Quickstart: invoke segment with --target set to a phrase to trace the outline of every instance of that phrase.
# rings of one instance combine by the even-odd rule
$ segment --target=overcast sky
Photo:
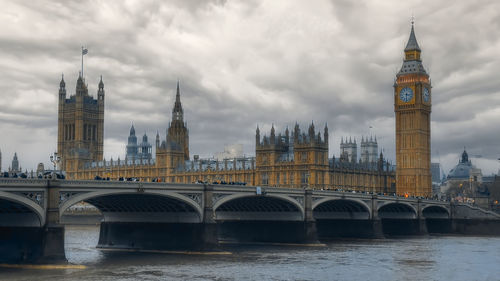
[[[81,63],[81,45],[87,46],[89,51],[84,59],[85,77],[91,94],[95,96],[100,74],[105,84],[105,158],[124,158],[126,141],[132,122],[139,136],[147,133],[152,144],[158,129],[163,140],[174,102],[176,80],[180,79],[182,103],[190,132],[190,153],[206,157],[223,150],[225,144],[242,143],[246,155],[254,155],[255,126],[268,134],[273,122],[278,133],[298,122],[304,130],[313,120],[317,129],[328,123],[330,131],[330,156],[338,156],[341,137],[350,136],[376,135],[379,145],[389,159],[395,161],[395,128],[392,84],[402,62],[404,48],[409,36],[411,15],[414,14],[416,36],[422,50],[423,64],[431,76],[433,86],[432,129],[432,160],[441,162],[446,173],[457,162],[464,146],[485,175],[498,171],[500,152],[500,4],[499,0],[454,1],[352,1],[348,0],[332,1],[198,1],[194,0],[162,1],[0,1],[0,149],[2,153],[2,171],[10,166],[13,155],[17,151],[22,169],[34,170],[39,162],[49,165],[49,156],[57,147],[57,94],[62,72],[70,95],[74,94]]]

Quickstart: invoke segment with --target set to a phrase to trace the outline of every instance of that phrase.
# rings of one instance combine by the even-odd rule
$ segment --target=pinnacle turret
[[[65,86],[66,85],[64,79],[64,74],[62,74],[60,83],[59,94],[59,98],[61,99],[65,99],[66,95],[66,91]]]
[[[64,74],[62,74],[62,77],[60,83],[60,89],[65,89],[65,87]]]
[[[98,85],[99,89],[100,90],[104,89],[104,84],[102,78],[102,74],[100,77],[100,81]]]
[[[76,85],[76,89],[75,91],[77,96],[84,96],[88,95],[88,91],[80,72]]]

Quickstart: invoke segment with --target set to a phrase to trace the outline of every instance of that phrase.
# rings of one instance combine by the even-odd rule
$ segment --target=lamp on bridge
[[[55,153],[54,151],[53,155],[50,156],[50,160],[54,166],[53,175],[56,180],[57,178],[56,170],[59,165],[61,158],[56,151]]]

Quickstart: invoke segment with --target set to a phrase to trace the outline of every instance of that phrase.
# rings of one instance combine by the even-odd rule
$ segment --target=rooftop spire
[[[411,25],[412,23],[411,30],[411,31],[409,39],[405,49],[405,51],[410,51],[414,50],[421,51],[416,38],[414,30],[414,19],[412,16]]]
[[[411,25],[411,30],[409,38],[406,46],[404,50],[405,56],[402,67],[398,74],[398,75],[413,74],[415,73],[427,75],[422,63],[421,58],[421,50],[417,42],[414,29],[414,21],[412,18]]]
[[[462,154],[462,157],[460,163],[467,163],[469,161],[468,156],[468,152],[467,154],[466,149],[464,145],[464,150]]]
[[[180,90],[179,81],[177,81],[176,98],[173,111],[172,114],[172,119],[174,120],[178,120],[182,121],[183,119],[183,111],[180,99]]]
[[[65,88],[64,74],[61,75],[60,88]]]
[[[130,135],[135,135],[135,129],[133,124],[132,123],[130,131]]]

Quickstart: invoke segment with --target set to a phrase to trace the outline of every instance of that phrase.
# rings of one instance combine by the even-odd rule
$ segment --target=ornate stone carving
[[[231,194],[219,193],[213,193],[212,198],[212,205],[214,206],[216,203],[217,202],[223,198],[230,195]]]
[[[312,202],[315,202],[320,200],[324,198],[324,197],[313,196],[312,198]]]
[[[16,194],[27,198],[34,202],[43,208],[44,206],[44,192],[42,191],[28,191],[24,192],[13,192],[11,193]]]
[[[202,194],[200,193],[180,193],[180,194],[189,198],[194,201],[199,205],[201,206],[202,204]]]
[[[63,192],[59,192],[59,206],[60,206],[65,202],[71,198],[75,196],[87,192],[73,192],[65,191]]]
[[[304,204],[304,197],[302,196],[289,196],[296,201],[301,205],[303,206]]]

